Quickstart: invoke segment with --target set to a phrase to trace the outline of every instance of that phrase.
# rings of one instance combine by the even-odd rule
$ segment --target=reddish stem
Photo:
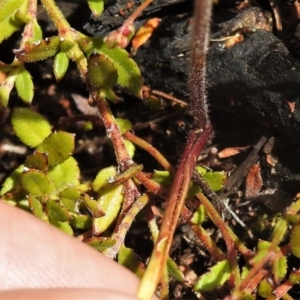
[[[146,151],[158,161],[163,168],[172,173],[174,170],[170,163],[167,160],[159,151],[150,144],[144,140],[138,137],[129,131],[124,134],[124,137],[133,143],[140,147]]]

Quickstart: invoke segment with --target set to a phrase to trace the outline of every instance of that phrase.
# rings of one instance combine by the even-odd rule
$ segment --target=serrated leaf
[[[229,278],[231,273],[230,266],[228,260],[224,260],[217,263],[212,267],[211,266],[210,271],[199,277],[199,278],[194,288],[196,291],[203,292],[211,291],[218,287],[223,285]]]
[[[102,169],[99,173],[98,173],[95,179],[92,183],[92,187],[95,192],[99,193],[103,187],[107,185],[109,180],[115,176],[117,172],[116,169],[117,168],[113,166]]]
[[[29,193],[38,196],[48,195],[52,193],[54,190],[54,186],[50,180],[41,172],[36,170],[30,170],[20,175],[22,176],[20,176],[22,187]]]
[[[55,37],[47,38],[43,39],[36,42],[28,43],[24,46],[26,47],[20,49],[14,50],[15,56],[16,54],[17,59],[23,62],[34,62],[46,59],[53,56],[58,52],[60,45],[60,38],[57,36],[53,36]]]
[[[132,93],[136,96],[140,98],[142,97],[142,93],[141,89],[143,83],[141,74],[139,68],[135,62],[130,56],[127,51],[117,46],[113,48],[108,47],[101,39],[94,39],[94,46],[97,52],[101,53],[107,56],[111,61],[114,65],[117,70],[118,74],[118,78],[117,83],[123,87],[125,87]]]
[[[46,203],[47,209],[47,213],[50,221],[62,222],[66,222],[70,220],[71,218],[71,216],[68,211],[57,202],[53,200],[48,200]]]
[[[53,68],[54,70],[54,74],[57,81],[60,81],[64,76],[68,68],[69,63],[69,59],[66,53],[61,51],[55,56]]]
[[[34,153],[29,155],[26,159],[24,164],[24,168],[25,167],[29,169],[33,169],[41,171],[44,173],[48,171],[48,163],[46,154],[35,151]]]
[[[39,151],[48,155],[48,161],[50,166],[54,166],[62,163],[69,158],[72,153],[74,149],[74,134],[62,131],[58,131],[51,134],[39,145],[38,150]]]
[[[64,190],[65,188],[75,186],[79,184],[79,180],[80,172],[77,162],[73,157],[69,157],[68,159],[61,164],[57,165],[54,167],[50,168],[50,169],[47,176],[53,183],[58,191]]]
[[[22,165],[21,165],[13,171],[6,179],[3,184],[0,194],[0,196],[2,196],[9,191],[17,186],[18,183],[21,175],[23,171],[24,166]]]
[[[30,73],[22,66],[19,70],[19,72],[16,78],[15,82],[15,86],[18,94],[23,101],[28,104],[31,103],[34,93],[34,85],[32,81]]]
[[[117,242],[111,238],[107,237],[97,237],[99,238],[93,237],[86,241],[87,244],[91,246],[95,249],[101,252],[102,252],[111,247]]]
[[[270,280],[263,278],[260,282],[258,286],[257,292],[259,296],[263,297],[264,298],[272,299],[276,299],[272,292],[273,292],[274,288],[271,284]]]
[[[274,263],[272,269],[273,269],[274,277],[275,281],[278,282],[281,280],[283,280],[285,278],[287,271],[287,257],[285,256],[283,256],[278,259],[279,260],[274,260]]]
[[[171,276],[176,280],[180,282],[184,282],[185,280],[185,278],[183,274],[180,270],[178,266],[175,262],[175,261],[168,257],[167,262],[167,268],[169,275],[170,276]]]
[[[67,210],[71,212],[76,213],[78,212],[77,204],[79,199],[80,199],[80,192],[78,189],[71,187],[73,188],[66,187],[60,194],[60,200],[63,205]]]
[[[43,208],[41,203],[37,197],[31,194],[30,196],[29,194],[28,201],[29,205],[32,212],[35,216],[41,219],[43,216]]]
[[[300,224],[295,224],[292,229],[291,231],[290,242],[291,251],[295,257],[300,258]]]
[[[14,108],[11,119],[12,124],[17,135],[23,143],[31,147],[35,147],[39,145],[51,132],[51,127],[47,120],[42,116],[38,113],[31,110],[27,108]]]
[[[121,133],[123,134],[132,129],[132,123],[127,119],[120,118],[116,118],[115,120],[120,129]]]
[[[143,275],[145,270],[145,267],[141,260],[138,256],[133,250],[122,245],[118,254],[118,262],[125,267],[130,270],[136,275],[141,279]]]
[[[70,222],[70,224],[73,228],[78,229],[88,229],[92,227],[92,219],[91,217],[86,215],[82,215],[72,214],[72,218]]]
[[[101,195],[98,201],[100,209],[106,214],[103,217],[95,218],[93,222],[93,231],[94,235],[98,236],[103,232],[110,226],[117,216],[123,202],[124,198],[123,189],[123,184],[118,186],[110,186],[106,188],[101,191]]]
[[[88,4],[91,11],[94,17],[96,17],[100,16],[103,11],[104,7],[104,1],[102,0],[88,0]]]
[[[95,87],[107,89],[112,87],[117,83],[118,77],[118,73],[115,66],[114,65],[106,56],[101,54],[95,53],[90,56],[88,60],[88,83]]]
[[[289,279],[290,281],[293,285],[298,284],[300,283],[300,271],[298,270],[292,270],[289,276]]]
[[[51,220],[49,220],[50,222],[50,224],[54,225],[54,226],[62,231],[67,234],[71,236],[73,236],[73,230],[71,226],[70,226],[68,222],[63,222]]]

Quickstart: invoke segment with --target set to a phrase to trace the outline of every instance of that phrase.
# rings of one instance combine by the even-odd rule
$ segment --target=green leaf
[[[222,189],[225,181],[226,179],[226,174],[223,172],[208,172],[204,174],[203,177],[206,181],[212,190],[216,192]]]
[[[171,184],[173,180],[173,176],[167,171],[164,171],[154,170],[153,176],[153,180],[158,183],[165,186]]]
[[[176,280],[180,282],[184,282],[185,280],[185,278],[183,274],[180,270],[177,264],[169,257],[168,256],[167,263],[167,268],[169,275],[170,276],[171,276]]]
[[[138,256],[133,250],[122,245],[118,254],[118,262],[125,267],[130,270],[136,275],[141,279],[143,275],[145,270],[145,267],[141,260]]]
[[[51,132],[51,127],[47,120],[42,116],[38,113],[31,110],[27,108],[14,108],[13,111],[11,121],[17,136],[18,136],[23,143],[31,147],[35,147],[41,143]]]
[[[292,229],[291,231],[290,242],[291,251],[295,257],[300,258],[300,224],[295,224]]]
[[[0,22],[2,22],[2,21],[10,16],[12,16],[22,5],[23,4],[27,5],[28,1],[20,0],[1,0],[0,3]]]
[[[116,167],[113,166],[102,169],[99,173],[98,173],[95,179],[92,183],[92,187],[95,192],[99,193],[103,187],[108,185],[108,181],[116,175]]]
[[[65,38],[60,38],[60,49],[62,52],[66,52],[68,51],[75,45],[74,42],[73,42],[69,40],[63,39]]]
[[[90,216],[84,215],[71,214],[72,216],[72,220],[71,218],[70,224],[73,228],[78,229],[88,229],[92,227],[92,219]]]
[[[3,184],[0,194],[0,196],[2,196],[9,191],[16,187],[19,181],[21,175],[23,171],[24,166],[22,165],[21,165],[13,171],[10,175],[11,176],[7,177]]]
[[[70,157],[65,161],[63,163],[51,168],[50,169],[48,173],[47,178],[51,180],[58,191],[61,191],[68,187],[70,187],[75,186],[79,184],[79,180],[80,172],[77,162],[73,157]]]
[[[104,1],[102,0],[88,0],[88,4],[91,11],[94,17],[96,17],[100,16],[103,11],[104,7]]]
[[[54,190],[54,186],[51,182],[42,172],[35,170],[29,170],[21,175],[21,183],[24,189],[29,193],[38,196],[48,195],[52,193]]]
[[[116,118],[115,120],[120,129],[121,133],[123,134],[132,129],[132,123],[127,119],[120,118]]]
[[[223,285],[229,278],[231,273],[230,266],[228,260],[224,260],[215,264],[210,270],[210,271],[199,277],[199,278],[194,288],[197,291],[204,292],[211,291],[218,287]]]
[[[56,227],[65,233],[71,236],[73,236],[73,230],[71,226],[70,226],[68,222],[62,222],[53,220],[49,220],[50,224],[54,225]]]
[[[58,131],[51,134],[39,145],[38,150],[43,153],[46,153],[48,156],[48,161],[50,166],[54,166],[62,163],[69,158],[72,153],[74,149],[74,134],[62,131]]]
[[[131,159],[132,158],[134,157],[136,147],[135,146],[132,142],[126,139],[124,139],[124,143],[127,151]]]
[[[32,212],[35,216],[41,219],[43,216],[43,208],[41,203],[37,197],[31,194],[28,198],[29,205]]]
[[[273,269],[274,278],[276,282],[278,282],[284,279],[286,275],[287,271],[287,257],[285,256],[283,256],[278,259],[279,260],[274,260]]]
[[[77,213],[79,210],[77,206],[78,202],[80,198],[80,192],[78,189],[71,187],[66,187],[60,194],[60,200],[64,207],[69,211],[75,213]]]
[[[66,222],[70,220],[71,218],[71,216],[68,211],[57,202],[53,200],[48,200],[46,203],[49,220],[54,221],[62,222]]]
[[[16,54],[17,59],[23,62],[34,62],[46,59],[53,56],[58,52],[60,45],[60,38],[57,36],[53,36],[55,37],[47,38],[43,39],[36,42],[26,44],[23,49],[14,50],[15,56]]]
[[[26,23],[24,24],[28,24],[30,22],[30,18],[28,17],[29,16],[23,13],[19,10],[17,10],[13,16],[13,18],[12,19],[21,24]]]
[[[41,28],[36,19],[34,19],[32,20],[33,26],[33,35],[31,39],[29,39],[29,42],[36,42],[42,39],[43,35],[42,29]]]
[[[84,203],[86,207],[91,213],[95,218],[101,217],[105,214],[100,208],[98,201],[95,200],[91,198],[88,194],[84,194],[82,198],[82,200]]]
[[[29,155],[26,159],[24,166],[25,167],[28,169],[33,169],[41,171],[45,174],[48,170],[48,163],[46,154],[35,151],[34,153]]]
[[[203,223],[204,222],[206,217],[205,210],[204,206],[202,205],[200,205],[198,209],[195,212],[192,217],[190,221],[192,221],[190,222],[196,225],[199,225]]]
[[[99,238],[93,237],[86,241],[87,244],[91,246],[95,249],[101,252],[102,252],[111,247],[117,242],[111,238],[107,237],[97,237]]]
[[[289,276],[289,278],[290,282],[294,285],[296,284],[300,284],[300,271],[298,270],[292,270]]]
[[[1,27],[0,34],[0,44],[4,40],[11,36],[14,32],[20,29],[23,24],[24,23],[20,22],[16,17],[15,19],[15,14],[19,11],[20,14],[25,14],[27,9],[28,3],[28,1],[16,0],[1,0],[0,3],[0,29]]]
[[[260,296],[264,298],[272,299],[276,299],[272,292],[273,292],[274,288],[271,284],[269,280],[265,278],[263,278],[260,282],[258,286],[257,292],[259,296]]]
[[[117,216],[121,207],[121,205],[124,199],[123,185],[118,185],[116,186],[110,186],[106,188],[101,191],[101,195],[98,201],[100,209],[106,214],[103,217],[95,218],[93,224],[93,231],[94,235],[98,236],[103,232],[110,226]]]
[[[17,92],[20,97],[24,102],[28,104],[31,103],[34,93],[34,86],[29,72],[22,66],[20,69],[18,74],[16,78],[15,85]]]
[[[54,70],[54,74],[57,81],[60,81],[64,76],[68,68],[69,63],[69,59],[66,53],[61,51],[55,56],[53,68]]]
[[[106,56],[101,54],[95,53],[90,56],[88,60],[88,80],[91,85],[95,87],[107,89],[113,87],[117,82],[118,77],[118,73],[114,65]]]
[[[142,92],[141,88],[143,83],[141,74],[139,69],[137,65],[134,61],[130,56],[127,51],[117,46],[113,48],[111,48],[100,39],[93,39],[96,51],[107,56],[111,61],[114,65],[117,70],[118,74],[118,78],[117,83],[123,87],[125,87],[132,93],[136,96],[140,98],[142,97]]]

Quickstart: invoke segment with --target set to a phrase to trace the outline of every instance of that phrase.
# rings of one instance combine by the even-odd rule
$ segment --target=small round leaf
[[[24,189],[29,193],[38,196],[48,195],[52,193],[54,190],[54,186],[50,180],[41,172],[36,170],[29,170],[29,171],[22,174],[21,177],[21,183]]]
[[[23,67],[21,67],[18,74],[16,78],[15,85],[17,92],[21,99],[26,103],[31,103],[34,93],[34,86],[29,72]]]
[[[105,55],[100,54],[96,53],[98,54],[93,54],[89,57],[88,62],[88,80],[91,85],[95,87],[108,89],[107,88],[114,86],[117,82],[118,78],[118,73],[114,65]]]
[[[54,70],[54,74],[57,81],[60,81],[64,76],[68,68],[69,63],[69,59],[66,53],[64,52],[60,52],[55,56],[53,68]]]
[[[96,177],[92,184],[92,186],[93,190],[99,193],[102,188],[108,183],[109,179],[115,176],[117,172],[116,171],[116,167],[111,166],[103,169],[100,171],[99,172]]]
[[[53,200],[48,200],[46,204],[47,204],[47,206],[48,216],[51,221],[65,222],[70,220],[71,218],[71,216],[68,211],[64,208],[57,202]]]
[[[74,135],[63,131],[58,131],[60,132],[55,132],[48,136],[38,148],[39,151],[48,155],[48,161],[50,166],[54,166],[62,163],[69,158],[71,154],[74,149]]]
[[[61,191],[68,187],[77,186],[79,183],[79,179],[80,173],[77,162],[76,161],[73,157],[69,157],[67,160],[62,163],[51,168],[48,173],[48,178],[52,181],[55,186],[57,190]]]
[[[37,151],[33,152],[35,153],[29,155],[26,159],[24,166],[29,169],[33,169],[38,170],[44,172],[44,173],[48,171],[48,165],[47,156],[43,153],[41,153]]]
[[[16,134],[20,139],[23,143],[31,147],[35,147],[39,145],[51,132],[51,127],[47,120],[37,112],[34,112],[27,108],[15,108],[13,111],[11,120]]]

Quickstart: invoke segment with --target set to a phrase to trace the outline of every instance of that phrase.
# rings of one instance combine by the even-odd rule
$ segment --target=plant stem
[[[124,137],[133,143],[140,147],[146,151],[155,158],[162,167],[166,170],[172,173],[174,170],[170,163],[167,160],[159,151],[150,144],[144,140],[138,137],[129,131],[124,134]]]
[[[116,122],[114,117],[107,102],[103,97],[98,96],[94,98],[97,106],[99,110],[100,115],[106,129],[107,135],[111,138],[114,148],[119,168],[120,168],[120,172],[124,172],[127,168],[134,163],[130,157],[127,151],[122,134],[121,135],[120,129]]]
[[[58,30],[59,34],[58,35],[63,39],[65,39],[73,43],[73,47],[69,50],[67,52],[68,57],[72,60],[75,61],[81,73],[82,78],[86,81],[87,69],[87,60],[84,54],[81,50],[76,40],[78,35],[77,35],[75,30],[71,28],[70,24],[68,23],[63,14],[59,8],[53,0],[41,0],[42,3],[49,16],[55,25]]]
[[[174,179],[168,200],[166,209],[163,217],[159,235],[150,259],[149,263],[138,290],[137,295],[138,299],[151,299],[154,292],[161,277],[163,269],[164,269],[172,241],[173,236],[180,213],[190,185],[190,180],[194,170],[195,164],[200,153],[206,144],[212,132],[211,127],[209,127],[199,136],[197,132],[193,131],[190,134],[180,163]]]

